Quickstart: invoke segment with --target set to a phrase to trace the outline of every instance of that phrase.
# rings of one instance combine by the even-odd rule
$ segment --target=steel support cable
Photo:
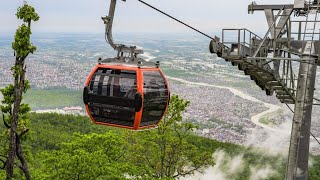
[[[319,145],[320,145],[320,142],[314,134],[310,131],[311,136],[316,140]],[[285,102],[286,105],[293,114],[294,112],[290,106],[286,103]]]
[[[138,0],[138,1],[151,8],[170,18],[178,22],[199,33],[215,41],[216,40],[212,37],[193,27],[185,23],[170,15],[151,5],[141,0]]]

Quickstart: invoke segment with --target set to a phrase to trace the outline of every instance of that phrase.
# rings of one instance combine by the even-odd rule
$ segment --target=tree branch
[[[125,150],[124,152],[114,159],[114,161],[117,161],[121,158],[126,154]]]
[[[153,169],[155,169],[155,166],[151,164],[151,163],[149,159],[146,154],[142,155],[144,156],[146,161],[150,168],[151,167]]]
[[[5,169],[6,165],[6,160],[0,159],[0,160],[3,164],[3,168],[2,166],[0,169],[3,169],[1,170]],[[1,157],[7,159],[7,156],[1,155],[0,156]]]
[[[14,163],[17,167],[23,171],[24,171],[23,167],[21,167],[23,166],[17,163]]]
[[[2,168],[1,166],[0,169],[4,170],[6,166],[6,161],[1,159],[0,160],[3,164]]]
[[[17,134],[19,137],[20,138],[28,132],[29,132],[29,129],[27,129],[24,131],[19,135]]]
[[[200,171],[200,170],[202,166],[203,165],[199,165],[195,167],[188,171],[184,172],[179,172],[178,170],[178,174],[174,175],[173,178],[177,178],[183,176],[181,177],[185,177],[185,176],[193,174],[194,171],[199,171],[197,172],[204,173]]]
[[[28,166],[27,165],[26,159],[23,152],[21,145],[20,137],[17,133],[16,138],[16,154],[21,163],[22,167],[23,168],[20,168],[24,173],[27,180],[31,180],[31,177]],[[25,131],[26,132],[29,130]]]
[[[6,128],[10,129],[11,128],[7,122],[5,120],[5,116],[2,111],[2,116],[4,124],[6,127]]]

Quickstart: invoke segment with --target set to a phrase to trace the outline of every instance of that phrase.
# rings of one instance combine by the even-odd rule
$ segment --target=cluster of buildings
[[[54,113],[63,114],[80,115],[86,115],[86,113],[84,109],[82,107],[78,106],[74,107],[73,106],[71,107],[65,107],[62,109],[57,109],[59,108],[54,109],[44,110],[40,110],[34,111],[37,113]]]
[[[197,132],[198,134],[223,141],[236,143],[240,144],[245,140],[248,129],[254,128],[256,125],[250,120],[252,116],[268,109],[262,104],[254,103],[234,95],[229,90],[212,87],[188,85],[182,86],[174,82],[170,84],[171,93],[172,92],[183,95],[183,97],[191,102],[189,107],[185,113],[184,117],[189,120],[199,124],[201,128]]]
[[[26,66],[27,70],[26,78],[30,81],[32,87],[44,89],[55,87],[63,87],[76,90],[82,89],[89,74],[91,70],[95,64],[87,62],[88,63],[80,63],[75,60],[64,57],[61,55],[52,55],[40,52],[38,56],[43,58],[39,59],[31,55],[26,62]],[[13,82],[11,68],[14,63],[14,59],[11,55],[2,53],[3,57],[0,56],[0,69],[1,67],[0,75],[0,85],[5,85]]]

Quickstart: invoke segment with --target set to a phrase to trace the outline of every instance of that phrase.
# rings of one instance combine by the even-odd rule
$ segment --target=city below
[[[199,127],[196,134],[226,142],[230,142],[238,144],[272,147],[281,143],[283,151],[287,151],[292,119],[292,113],[274,97],[269,97],[246,76],[221,58],[209,53],[207,47],[208,43],[206,39],[188,37],[184,38],[174,37],[135,36],[131,43],[144,47],[145,54],[141,58],[154,61],[160,61],[161,67],[168,79],[171,93],[176,94],[191,102],[190,106],[184,116],[186,120],[196,123]],[[116,55],[103,40],[103,35],[90,34],[68,35],[49,35],[36,35],[32,40],[38,48],[34,55],[30,55],[27,60],[27,77],[30,81],[32,89],[26,96],[26,101],[30,103],[35,113],[45,113],[50,112],[64,114],[86,115],[82,99],[82,90],[87,77],[92,69],[97,63],[98,58],[114,57]],[[0,86],[2,87],[12,82],[10,69],[14,61],[13,52],[11,48],[12,37],[5,37],[0,43],[0,58]],[[319,108],[315,106],[313,112],[312,132],[320,138],[320,132],[316,130],[320,125],[319,117],[320,113]],[[319,148],[312,140],[311,147],[313,153],[319,153]],[[53,92],[68,92],[62,97]],[[120,39],[125,40],[127,36],[121,36]]]

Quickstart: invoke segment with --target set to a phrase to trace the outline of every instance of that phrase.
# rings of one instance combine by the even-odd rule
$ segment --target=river
[[[178,78],[170,77],[166,77],[171,80],[176,81],[187,84],[199,86],[213,87],[222,89],[226,89],[233,93],[235,95],[243,99],[248,100],[252,102],[259,103],[261,103],[269,109],[251,117],[251,121],[258,126],[262,127],[271,131],[275,131],[275,129],[269,126],[264,124],[259,121],[263,116],[270,113],[277,112],[277,111],[282,108],[279,106],[267,103],[266,103],[240,91],[234,88],[223,86],[219,86],[206,83],[194,82],[189,81]]]
[[[197,82],[193,82],[178,78],[170,77],[166,77],[171,80],[176,81],[183,83],[192,85],[199,86],[213,87],[223,89],[227,89],[235,95],[247,100],[258,103],[261,103],[269,109],[255,115],[251,117],[251,121],[258,126],[261,127],[270,132],[276,132],[278,136],[279,135],[283,135],[287,136],[291,134],[291,129],[286,128],[286,129],[278,127],[271,127],[267,125],[260,122],[261,118],[268,114],[275,113],[282,108],[279,106],[267,103],[257,99],[234,88],[223,86],[219,86],[206,83]],[[320,137],[317,137],[317,139],[320,139]]]

